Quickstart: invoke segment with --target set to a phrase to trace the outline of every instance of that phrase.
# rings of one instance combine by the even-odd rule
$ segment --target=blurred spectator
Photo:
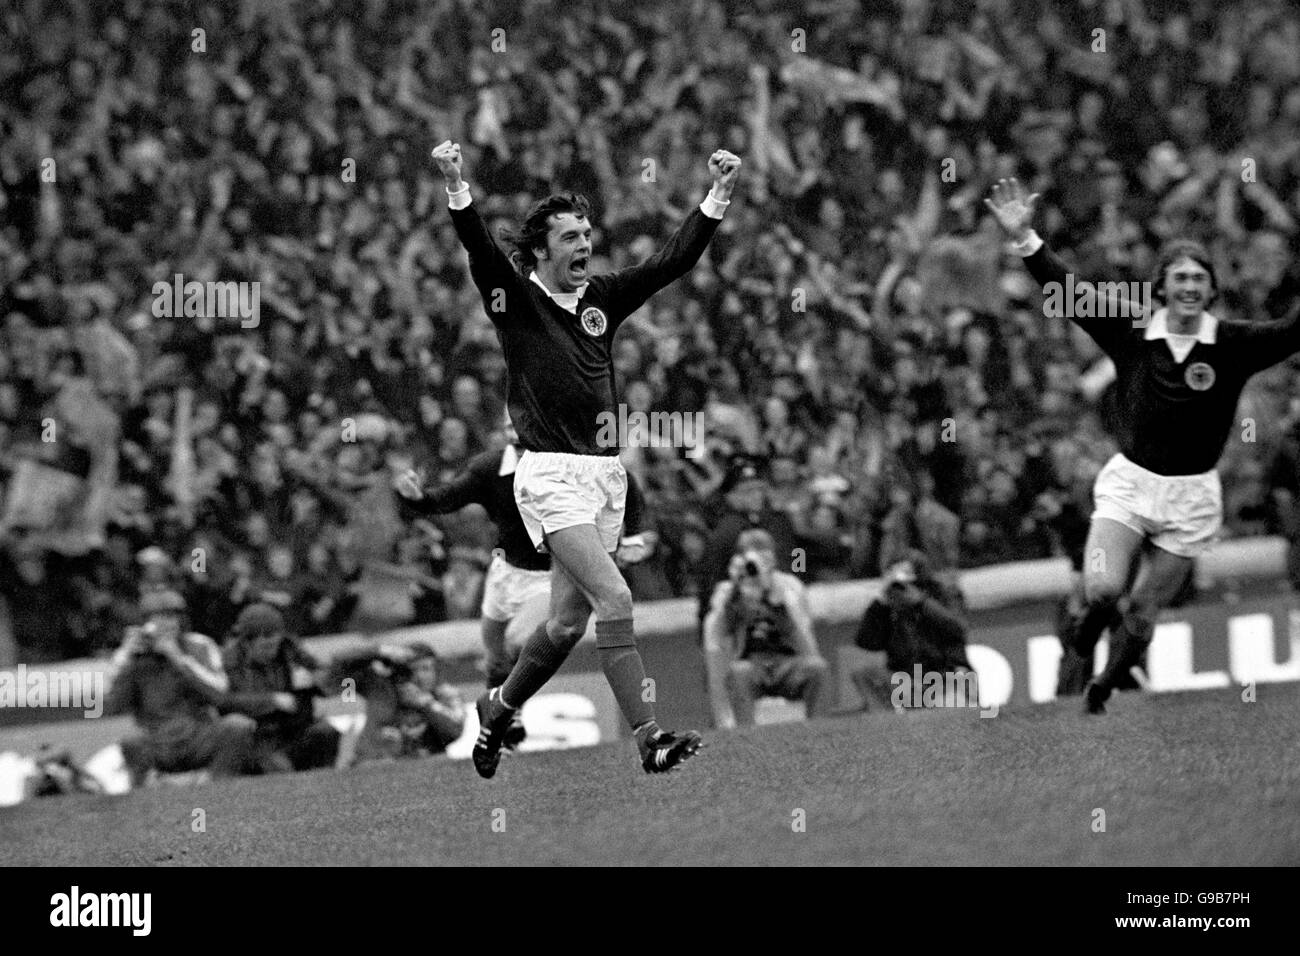
[[[803,550],[806,566],[794,564],[795,569],[807,572],[811,581],[848,580],[853,540],[853,536],[845,527],[837,495],[832,493],[819,496],[806,521],[796,525],[797,530],[796,545]]]
[[[817,645],[805,587],[794,575],[775,569],[776,556],[771,536],[758,528],[740,534],[729,568],[728,579],[716,586],[703,627],[709,692],[716,726],[724,728],[753,725],[755,701],[762,696],[778,696],[805,703],[807,718],[820,716],[819,703],[830,670]]]
[[[185,607],[182,595],[169,589],[144,594],[139,604],[144,626],[132,629],[113,657],[106,714],[129,713],[145,733],[122,741],[121,749],[133,786],[143,785],[152,771],[169,772],[208,771],[214,776],[236,775],[253,770],[255,721],[238,713],[218,717],[216,709],[229,689],[220,652],[211,638],[185,630]]]
[[[340,735],[327,720],[314,718],[314,699],[322,693],[317,684],[318,662],[287,633],[284,617],[270,604],[256,603],[241,611],[222,652],[229,688],[221,704],[222,712],[246,715],[256,721],[255,764],[262,772],[277,772],[333,766],[338,753]]]
[[[655,519],[647,506],[646,497],[634,473],[629,472],[627,478],[627,490],[625,507],[624,530],[614,557],[636,600],[659,600],[673,597],[673,592],[666,576],[663,554],[659,547],[660,536]]]
[[[959,564],[960,548],[959,540],[961,522],[957,515],[940,503],[933,495],[934,482],[928,473],[922,473],[919,477],[921,492],[916,508],[915,525],[920,550],[925,556],[930,566],[938,573],[955,570]]]
[[[58,575],[56,561],[37,547],[19,545],[0,550],[0,599],[5,600],[15,662],[34,663],[63,660],[80,655],[85,650],[76,645],[69,619],[74,610],[67,600],[66,581]]]
[[[686,515],[677,529],[677,540],[665,562],[667,578],[674,594],[686,597],[699,597],[701,584],[707,578],[703,567],[707,556],[707,530],[702,519],[695,515]]]
[[[477,618],[480,610],[489,559],[483,549],[459,545],[452,548],[448,557],[447,569],[440,581],[440,589],[446,603],[446,619],[451,620]]]

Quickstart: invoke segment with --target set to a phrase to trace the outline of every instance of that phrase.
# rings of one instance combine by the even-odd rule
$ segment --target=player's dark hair
[[[1209,273],[1212,293],[1217,293],[1218,287],[1216,272],[1208,251],[1201,243],[1190,239],[1176,239],[1168,242],[1161,249],[1152,280],[1153,297],[1160,302],[1165,303],[1164,287],[1165,279],[1170,268],[1177,262],[1185,258],[1191,259],[1202,267]]]
[[[590,218],[590,204],[584,195],[573,193],[551,195],[535,203],[529,210],[519,228],[503,227],[500,231],[501,240],[513,249],[508,256],[519,273],[525,275],[537,266],[536,248],[545,248],[550,227],[549,218],[553,215],[568,213],[584,218]]]

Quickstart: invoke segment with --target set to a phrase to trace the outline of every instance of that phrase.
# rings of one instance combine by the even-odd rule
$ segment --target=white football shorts
[[[549,596],[551,571],[547,570],[529,570],[516,567],[499,554],[494,554],[487,572],[481,611],[482,616],[498,621],[509,621],[515,618],[524,604],[537,595]]]
[[[1094,517],[1105,517],[1116,521],[1141,534],[1162,549],[1183,557],[1196,557],[1208,548],[1222,525],[1223,513],[1221,482],[1216,470],[1197,475],[1163,476],[1141,467],[1122,454],[1116,454],[1100,471],[1094,485]]]
[[[544,534],[583,524],[595,524],[606,551],[612,552],[617,548],[623,524],[627,489],[626,469],[617,455],[601,456],[525,451],[520,458],[515,474],[514,493],[525,528],[538,551],[545,551]]]

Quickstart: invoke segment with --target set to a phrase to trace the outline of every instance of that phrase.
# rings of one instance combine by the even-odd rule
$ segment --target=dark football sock
[[[482,635],[489,667],[485,675],[487,689],[503,685],[518,658],[517,650],[512,656],[506,645],[506,632],[507,622],[484,618],[482,626]]]
[[[1116,623],[1117,609],[1115,600],[1089,602],[1076,619],[1072,645],[1079,655],[1086,658],[1092,655],[1103,632]]]
[[[1155,623],[1126,613],[1117,627],[1112,630],[1107,665],[1095,683],[1107,689],[1113,689],[1117,684],[1125,682],[1131,668],[1139,662],[1151,642]]]
[[[549,679],[556,673],[567,657],[567,650],[557,646],[548,633],[544,622],[529,638],[522,649],[518,659],[501,689],[500,695],[503,709],[518,709],[544,686]]]
[[[634,730],[654,721],[654,709],[652,703],[644,699],[644,693],[646,676],[643,663],[635,642],[632,618],[596,621],[596,642],[603,670],[625,719]]]

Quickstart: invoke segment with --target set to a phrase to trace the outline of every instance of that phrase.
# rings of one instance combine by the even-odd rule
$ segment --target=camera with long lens
[[[760,588],[765,588],[771,567],[770,558],[760,552],[752,550],[733,556],[729,570],[729,576],[738,593],[743,592],[753,593]]]
[[[894,599],[900,597],[917,583],[917,575],[914,567],[910,563],[903,562],[894,566],[888,571],[884,590],[887,598]]]
[[[125,633],[126,639],[136,638],[135,653],[140,655],[154,653],[158,634],[158,628],[152,621],[145,624],[128,628]]]
[[[733,561],[733,577],[750,578],[762,577],[767,568],[767,562],[759,551],[750,550],[738,555]]]

